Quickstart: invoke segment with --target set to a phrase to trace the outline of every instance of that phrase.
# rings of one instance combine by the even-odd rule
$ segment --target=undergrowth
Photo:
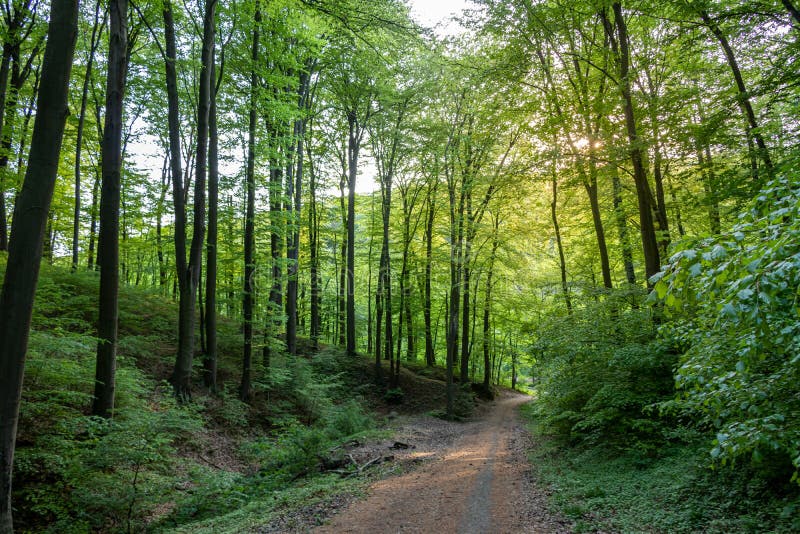
[[[331,492],[358,486],[355,482],[319,472],[320,458],[339,443],[376,432],[376,417],[366,410],[359,394],[371,394],[371,387],[356,371],[351,359],[334,349],[303,357],[274,356],[269,372],[256,367],[255,402],[245,405],[236,396],[241,335],[236,324],[220,318],[220,390],[212,395],[196,383],[193,403],[179,406],[166,379],[174,357],[176,304],[156,291],[121,287],[120,332],[115,411],[111,421],[90,416],[97,340],[93,335],[96,313],[98,276],[90,272],[73,273],[46,265],[42,268],[29,345],[15,461],[14,494],[15,527],[20,531],[64,533],[166,531],[192,525],[212,525],[208,531],[218,532],[220,516],[255,525],[267,520],[278,510],[322,497]],[[218,466],[216,456],[227,459]]]
[[[556,511],[574,521],[575,532],[667,532],[672,533],[797,532],[800,528],[800,496],[795,485],[786,478],[773,478],[757,466],[745,465],[716,469],[710,467],[705,437],[687,430],[682,440],[663,441],[656,454],[633,448],[627,450],[590,444],[568,447],[548,434],[531,404],[522,408],[537,444],[531,453],[531,461],[537,478],[551,489],[551,503]]]

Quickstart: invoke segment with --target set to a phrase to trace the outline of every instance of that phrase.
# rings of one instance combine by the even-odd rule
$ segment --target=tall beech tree
[[[106,25],[107,11],[103,13],[103,17],[101,21],[101,3],[99,0],[95,3],[94,20],[88,50],[88,54],[82,88],[75,145],[75,162],[74,167],[75,193],[73,217],[72,258],[72,269],[77,270],[79,257],[80,223],[81,205],[82,149],[89,93],[89,85],[92,80],[93,67],[96,53],[99,45],[102,32]]]
[[[350,53],[351,57],[348,62],[339,64],[331,74],[328,82],[337,108],[343,119],[346,130],[343,166],[343,184],[347,189],[347,196],[345,214],[346,241],[344,245],[343,271],[345,275],[344,285],[345,293],[345,341],[348,354],[356,354],[355,275],[355,215],[356,185],[361,151],[370,122],[375,112],[376,84],[365,51],[356,46]],[[354,45],[352,38],[340,45],[345,47]]]
[[[110,26],[104,133],[101,156],[102,182],[100,205],[100,230],[98,242],[98,261],[100,268],[97,359],[92,414],[103,417],[111,417],[114,407],[116,360],[118,326],[119,244],[120,191],[122,180],[122,163],[123,107],[128,58],[128,9],[127,0],[112,0],[109,5]]]
[[[35,118],[25,179],[15,205],[6,269],[0,299],[0,531],[4,534],[13,532],[11,493],[14,454],[25,360],[48,212],[52,200],[68,109],[67,105],[70,74],[77,35],[78,0],[54,0],[52,4]]]
[[[631,89],[630,60],[631,56],[628,30],[620,2],[612,2],[612,17],[605,8],[599,12],[605,29],[607,39],[616,62],[618,86],[623,102],[626,131],[629,143],[628,150],[632,165],[639,210],[640,233],[645,263],[645,272],[648,282],[660,269],[660,258],[653,217],[653,197],[648,178],[635,115],[635,105]]]
[[[243,345],[242,373],[239,396],[242,401],[249,401],[251,397],[253,326],[253,304],[255,289],[255,232],[254,228],[255,210],[255,166],[256,148],[257,106],[259,90],[259,79],[257,71],[260,54],[260,27],[262,20],[260,2],[256,0],[254,7],[251,53],[251,70],[250,75],[247,148],[245,178],[245,194],[246,198],[244,240],[244,286],[242,295],[244,344]]]
[[[174,369],[171,378],[177,397],[188,400],[191,396],[191,374],[194,349],[195,315],[205,229],[205,196],[207,161],[208,125],[211,91],[211,65],[214,42],[216,0],[206,0],[203,15],[201,58],[197,112],[197,136],[195,162],[193,234],[187,259],[186,240],[186,221],[184,189],[182,185],[180,127],[176,64],[177,52],[172,6],[168,0],[164,4],[163,14],[165,29],[168,111],[175,226],[176,273],[180,295],[178,345]]]

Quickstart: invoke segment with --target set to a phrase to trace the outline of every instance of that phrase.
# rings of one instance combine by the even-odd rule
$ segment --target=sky
[[[456,14],[460,14],[463,10],[470,6],[468,0],[409,0],[412,16],[421,24],[428,27],[432,27],[442,23],[442,25],[437,32],[440,36],[445,35],[451,35],[458,32],[459,25],[452,21],[448,23],[447,19]]]

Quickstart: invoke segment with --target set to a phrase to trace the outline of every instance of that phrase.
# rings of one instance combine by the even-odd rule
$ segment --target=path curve
[[[527,532],[568,533],[567,523],[550,515],[547,508],[546,495],[531,482],[526,453],[529,437],[517,414],[518,407],[530,399],[524,395],[504,392],[480,420],[463,424],[459,437],[441,453],[440,458],[404,475],[381,480],[372,485],[365,499],[354,503],[342,511],[327,524],[312,531],[318,533],[389,533],[393,532],[502,534]],[[414,450],[421,457],[436,455],[438,451]]]

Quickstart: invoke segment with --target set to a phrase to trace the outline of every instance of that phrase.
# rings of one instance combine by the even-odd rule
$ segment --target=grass
[[[621,451],[601,446],[565,446],[548,437],[535,419],[530,403],[522,409],[536,438],[537,444],[530,456],[537,478],[552,489],[551,503],[555,511],[573,520],[577,532],[611,531],[630,533],[652,532],[681,533],[796,532],[800,530],[800,495],[797,484],[784,480],[774,479],[756,466],[741,466],[714,471],[710,470],[706,442],[698,439],[687,442],[665,443],[656,455],[646,455],[634,450]]]

